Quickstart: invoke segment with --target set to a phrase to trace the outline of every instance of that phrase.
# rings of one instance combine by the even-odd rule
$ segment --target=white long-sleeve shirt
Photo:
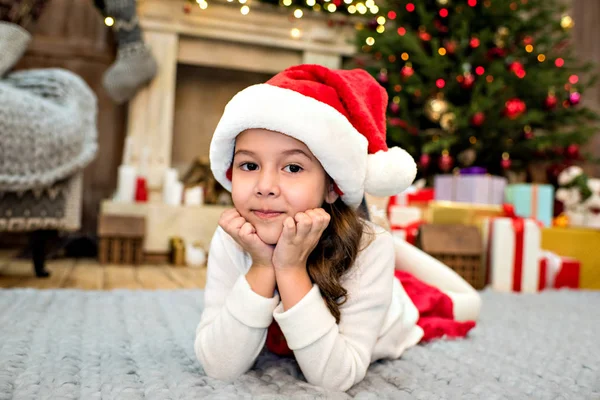
[[[272,298],[265,298],[252,291],[245,277],[252,263],[251,257],[221,228],[217,229],[210,247],[204,310],[196,332],[195,351],[208,376],[224,380],[233,380],[251,368],[266,341],[267,329],[275,317],[307,381],[318,386],[345,391],[363,379],[369,364],[377,360],[398,358],[405,349],[418,343],[424,333],[416,324],[420,314],[394,275],[394,249],[391,234],[367,221],[375,236],[369,245],[359,253],[354,264],[340,281],[348,293],[346,303],[340,306],[341,316],[339,325],[335,322],[316,285],[294,306],[285,312],[277,294]]]

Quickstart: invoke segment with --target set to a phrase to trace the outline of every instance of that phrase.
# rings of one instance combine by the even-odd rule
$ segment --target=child
[[[235,209],[224,212],[210,247],[204,309],[196,334],[195,351],[208,376],[231,381],[250,369],[265,344],[274,352],[295,357],[307,381],[318,386],[345,391],[363,379],[370,363],[378,359],[399,357],[405,349],[423,340],[443,335],[464,336],[475,323],[455,321],[476,318],[479,305],[478,294],[448,268],[406,243],[394,243],[391,235],[381,228],[359,218],[355,210],[366,192],[379,196],[399,193],[412,183],[417,168],[411,156],[399,147],[387,148],[385,138],[387,94],[369,74],[362,70],[338,71],[315,65],[300,65],[283,71],[264,84],[254,85],[238,93],[228,104],[214,134],[210,148],[211,167],[217,180],[231,192]],[[416,279],[412,275],[450,291],[450,297]],[[407,272],[394,270],[396,263]]]

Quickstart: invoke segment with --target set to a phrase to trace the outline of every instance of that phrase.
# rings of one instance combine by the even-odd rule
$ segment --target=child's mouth
[[[270,210],[253,210],[252,212],[257,216],[262,219],[270,219],[275,218],[284,213],[282,212]]]

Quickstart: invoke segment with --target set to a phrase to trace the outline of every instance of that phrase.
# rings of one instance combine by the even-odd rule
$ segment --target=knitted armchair
[[[44,268],[46,239],[54,232],[60,230],[74,231],[80,228],[81,221],[83,168],[94,159],[97,149],[97,131],[96,124],[97,104],[95,95],[80,77],[68,71],[59,69],[29,70],[6,74],[7,70],[18,61],[30,39],[29,34],[17,25],[0,21],[0,54],[3,61],[0,65],[0,231],[30,232],[33,259],[36,275],[41,277],[50,275]]]

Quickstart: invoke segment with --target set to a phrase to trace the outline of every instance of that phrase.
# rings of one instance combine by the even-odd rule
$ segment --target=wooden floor
[[[160,266],[154,266],[144,265],[140,266],[100,265],[95,259],[70,259],[52,260],[47,263],[47,268],[52,275],[47,278],[35,278],[31,261],[17,259],[9,252],[3,250],[0,254],[0,288],[74,289],[93,290],[132,289],[167,289],[190,288],[203,288],[206,280],[206,268],[173,267],[168,265]]]

